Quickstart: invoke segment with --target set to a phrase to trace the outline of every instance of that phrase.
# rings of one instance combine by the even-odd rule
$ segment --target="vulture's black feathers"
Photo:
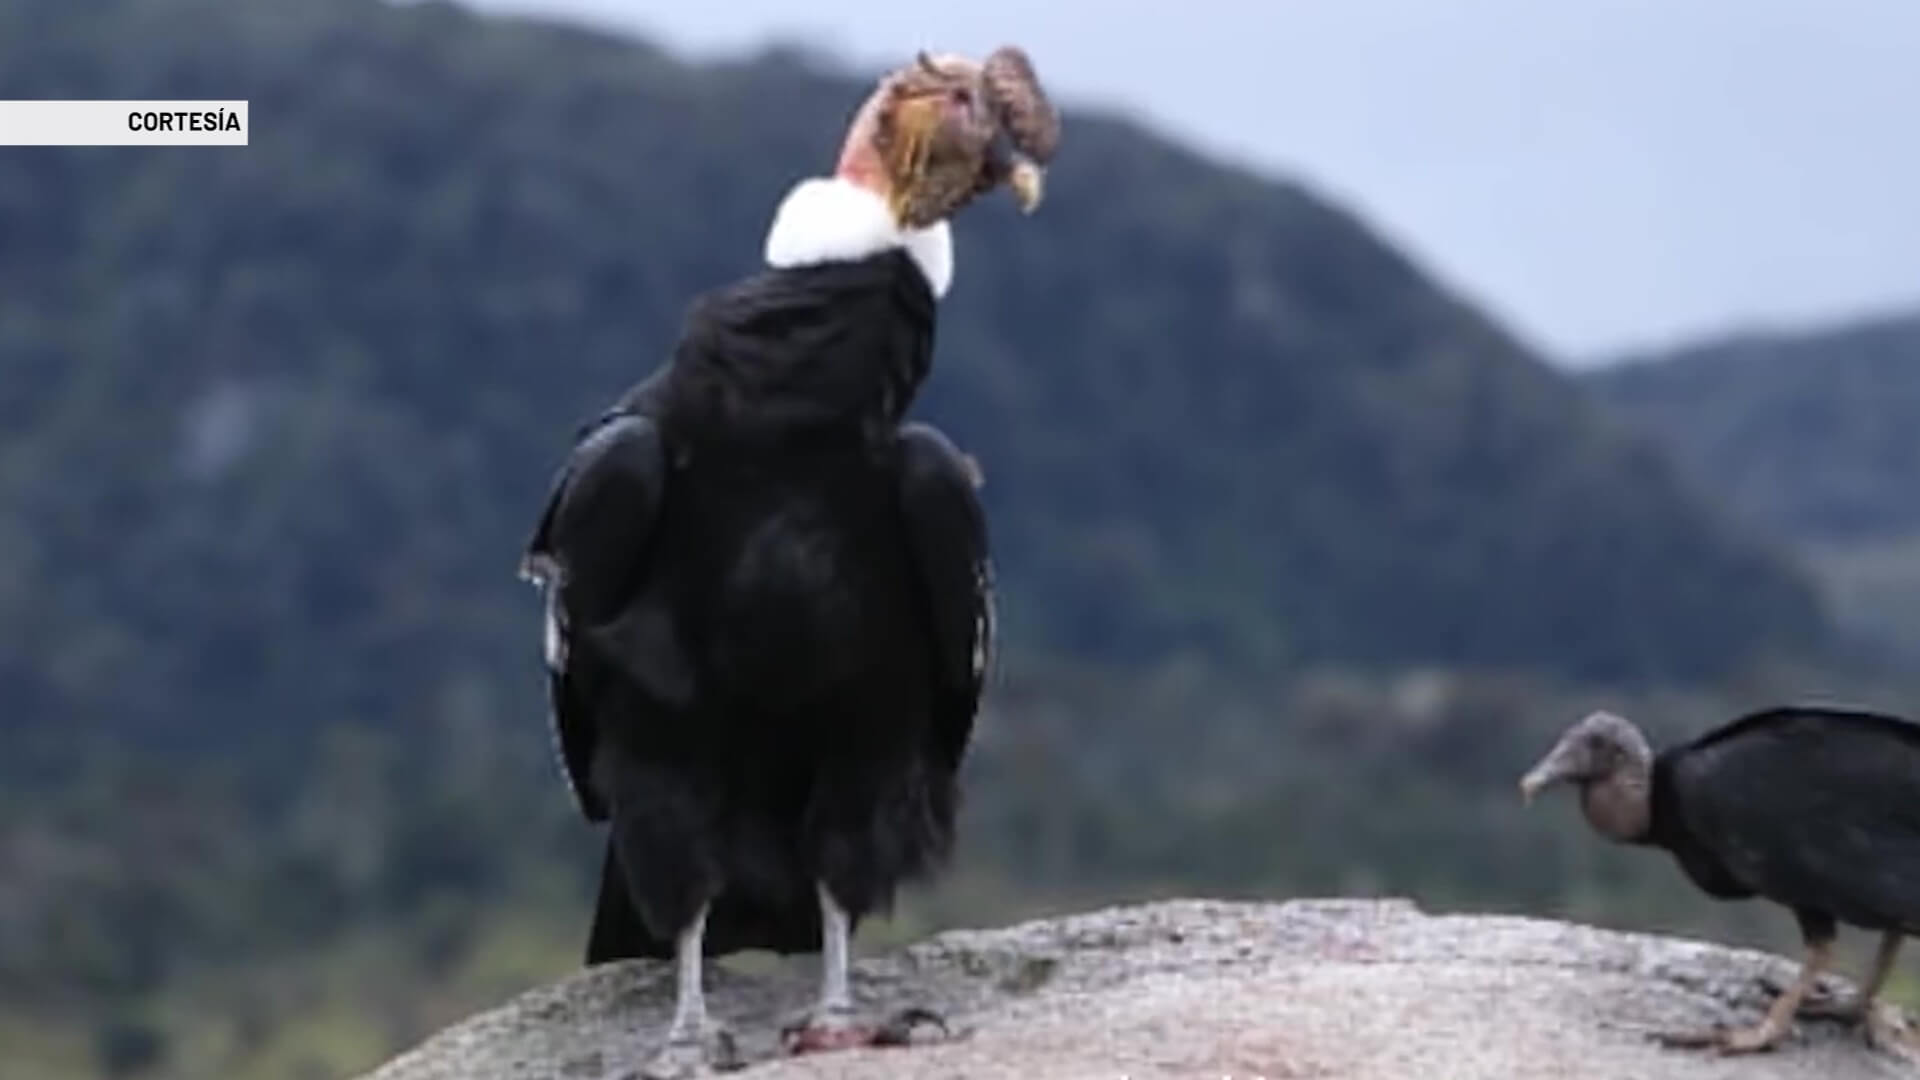
[[[1887,714],[1831,706],[1778,707],[1744,716],[1686,743],[1655,753],[1637,727],[1618,715],[1598,711],[1571,727],[1520,783],[1528,798],[1557,783],[1576,786],[1589,824],[1615,841],[1667,850],[1694,884],[1718,900],[1761,898],[1783,905],[1795,915],[1808,951],[1797,980],[1777,997],[1764,1018],[1753,1027],[1685,1033],[1664,1039],[1674,1045],[1713,1045],[1725,1052],[1755,1052],[1776,1046],[1806,1007],[1816,979],[1828,967],[1840,923],[1881,933],[1881,945],[1858,993],[1850,1002],[1817,1011],[1873,1029],[1872,1003],[1888,978],[1905,936],[1920,932],[1920,726]]]
[[[1920,932],[1920,726],[1883,714],[1845,709],[1801,707],[1757,712],[1658,756],[1653,772],[1651,843],[1670,850],[1702,889],[1723,897],[1759,896],[1813,915],[1870,930]]]

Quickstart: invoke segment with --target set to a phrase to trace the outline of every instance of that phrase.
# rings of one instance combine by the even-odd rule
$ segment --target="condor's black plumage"
[[[605,420],[624,415],[650,415],[680,444],[718,441],[732,448],[776,448],[812,438],[838,439],[860,429],[869,441],[879,442],[898,424],[930,370],[936,302],[925,276],[906,252],[895,248],[860,259],[765,271],[698,298],[691,307],[671,364],[629,391]]]
[[[1765,898],[1794,912],[1810,952],[1801,977],[1757,1028],[1684,1041],[1711,1041],[1731,1052],[1762,1049],[1777,1043],[1827,960],[1839,923],[1882,933],[1880,953],[1858,1000],[1836,1013],[1863,1023],[1906,934],[1920,933],[1920,726],[1883,713],[1827,707],[1784,707],[1753,713],[1656,756],[1636,727],[1616,715],[1598,712],[1573,727],[1522,783],[1528,796],[1557,782],[1578,784],[1586,815],[1596,830],[1620,842],[1656,847],[1670,852],[1693,883],[1716,899]]]
[[[556,742],[583,814],[611,824],[587,961],[680,956],[683,1006],[668,1047],[710,1035],[692,959],[744,949],[827,952],[823,1004],[795,1038],[822,1047],[887,1036],[855,1024],[845,975],[848,938],[864,915],[888,906],[898,885],[934,869],[952,845],[959,768],[979,704],[992,630],[987,534],[970,461],[933,427],[900,422],[930,366],[934,299],[920,265],[900,249],[863,258],[766,271],[695,304],[671,362],[585,431],[557,480],[527,553],[528,573],[548,583],[547,656]]]
[[[768,269],[694,303],[671,361],[581,434],[537,525],[522,567],[546,592],[546,651],[556,742],[584,816],[610,829],[587,961],[675,956],[679,975],[674,1020],[646,1076],[700,1075],[732,1058],[730,1040],[705,1010],[701,958],[745,948],[822,952],[821,991],[811,1015],[786,1033],[796,1052],[893,1041],[927,1014],[911,1008],[884,1026],[859,1022],[848,976],[850,938],[861,917],[889,905],[898,886],[938,865],[952,844],[959,770],[982,692],[994,631],[987,535],[972,462],[930,426],[902,422],[930,367],[936,305],[953,278],[949,215],[1003,182],[1033,211],[1060,126],[1025,54],[1009,46],[980,62],[930,54],[886,76],[854,116],[833,175],[799,182],[778,208],[763,251]]]
[[[703,945],[709,954],[752,948],[811,951],[821,946],[815,880],[825,880],[856,920],[945,853],[952,831],[955,773],[976,711],[989,621],[985,523],[963,458],[931,427],[897,424],[929,366],[933,297],[907,255],[894,250],[858,261],[766,272],[696,303],[673,361],[587,431],[563,471],[528,553],[558,569],[550,672],[557,737],[568,775],[589,820],[615,819],[589,961],[674,954],[675,936],[705,892],[715,894]]]
[[[664,706],[691,708],[695,662],[672,623],[660,589],[685,571],[650,557],[672,466],[702,458],[704,487],[726,484],[728,463],[746,463],[740,482],[779,481],[782,470],[798,480],[835,473],[835,450],[857,449],[869,461],[886,465],[904,450],[922,448],[926,434],[896,446],[896,426],[930,368],[934,301],[924,278],[904,251],[888,250],[863,259],[766,271],[700,298],[692,305],[672,360],[583,430],[559,476],[526,553],[529,570],[565,585],[549,592],[548,656],[556,737],[569,782],[589,821],[605,820],[607,806],[588,780],[589,756],[599,729],[580,695],[599,690],[600,664],[619,670]],[[572,665],[574,638],[589,640],[598,648]],[[644,945],[645,955],[672,954],[670,940]],[[621,958],[628,950],[614,948],[593,960]],[[710,551],[691,551],[685,559],[715,558]],[[735,503],[754,503],[743,488]]]

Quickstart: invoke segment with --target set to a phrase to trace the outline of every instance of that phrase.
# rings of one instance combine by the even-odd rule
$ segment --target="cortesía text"
[[[180,110],[174,111],[133,111],[128,114],[129,130],[163,132],[218,132],[242,130],[240,114],[226,109],[205,111]]]

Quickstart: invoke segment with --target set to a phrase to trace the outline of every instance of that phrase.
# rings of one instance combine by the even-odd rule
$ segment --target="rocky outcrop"
[[[783,1060],[774,1049],[779,1023],[809,1001],[811,965],[766,976],[711,969],[708,995],[752,1062],[740,1080],[844,1077],[848,1080],[1141,1080],[1152,1079],[1522,1080],[1590,1077],[1608,1080],[1868,1080],[1920,1076],[1911,1024],[1887,1011],[1892,1038],[1876,1049],[1857,1033],[1826,1021],[1804,1021],[1777,1052],[1746,1058],[1664,1049],[1650,1033],[1753,1021],[1795,970],[1790,959],[1706,944],[1514,917],[1428,916],[1402,901],[1300,901],[1278,904],[1181,901],[1103,911],[985,931],[950,932],[860,964],[856,983],[863,1001],[889,1010],[918,1003],[944,1012],[955,1024],[951,1042]],[[377,1080],[625,1080],[645,1060],[669,1013],[673,983],[669,965],[636,962],[589,970],[450,1028],[364,1078]],[[1851,989],[1836,978],[1822,987],[1829,994]]]

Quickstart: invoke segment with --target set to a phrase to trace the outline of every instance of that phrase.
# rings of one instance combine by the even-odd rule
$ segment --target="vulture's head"
[[[1552,748],[1520,781],[1521,796],[1529,803],[1544,790],[1563,784],[1573,785],[1580,791],[1583,809],[1590,823],[1599,831],[1617,840],[1633,840],[1645,833],[1650,811],[1650,780],[1654,754],[1642,731],[1630,721],[1611,712],[1595,711],[1570,727]]]
[[[978,63],[963,56],[919,54],[911,64],[886,75],[856,114],[841,152],[837,174],[884,197],[898,227],[917,230],[946,219],[980,195],[1006,183],[1023,211],[1031,212],[1042,200],[1045,168],[1058,148],[1060,117],[1042,89],[1028,56],[1018,47],[1005,46]]]

